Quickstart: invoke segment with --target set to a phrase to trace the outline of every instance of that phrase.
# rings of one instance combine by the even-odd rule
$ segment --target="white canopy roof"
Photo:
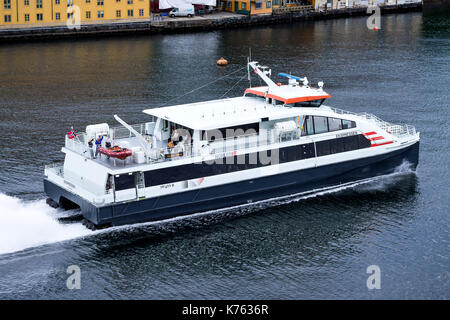
[[[269,120],[275,120],[298,116],[302,114],[302,108],[267,104],[264,99],[253,97],[239,97],[235,98],[217,100],[188,104],[157,108],[144,110],[143,112],[184,126],[196,130],[208,130],[228,127],[250,123],[260,122],[262,118],[269,118]]]

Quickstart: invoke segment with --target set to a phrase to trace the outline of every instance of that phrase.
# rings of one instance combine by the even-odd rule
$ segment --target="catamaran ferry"
[[[80,207],[84,224],[90,229],[163,219],[266,200],[338,185],[391,173],[406,160],[414,170],[418,164],[419,134],[413,126],[388,123],[369,113],[357,114],[323,105],[330,95],[323,90],[323,82],[319,82],[317,88],[310,86],[307,79],[286,74],[278,74],[287,78],[287,85],[271,81],[271,70],[254,62],[248,62],[248,73],[255,73],[267,85],[245,89],[244,96],[144,110],[146,122],[131,126],[115,115],[121,127],[111,127],[105,123],[87,126],[84,133],[69,132],[62,151],[65,155],[64,162],[46,166],[44,184],[48,205],[65,208]]]

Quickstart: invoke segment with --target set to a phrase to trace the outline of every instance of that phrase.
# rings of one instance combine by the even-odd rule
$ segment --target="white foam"
[[[0,193],[0,254],[10,253],[28,248],[71,239],[91,234],[93,233],[80,223],[68,224],[62,224],[56,218],[57,214],[57,210],[50,207],[42,200],[28,202]]]

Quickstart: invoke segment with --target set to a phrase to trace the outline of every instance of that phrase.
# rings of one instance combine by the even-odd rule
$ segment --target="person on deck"
[[[103,136],[99,136],[99,138],[98,136],[95,142],[96,147],[95,158],[96,158],[99,152],[99,147],[101,147],[102,141],[103,140]]]
[[[94,138],[93,138],[89,140],[88,143],[90,155],[91,158],[94,158],[93,144]]]

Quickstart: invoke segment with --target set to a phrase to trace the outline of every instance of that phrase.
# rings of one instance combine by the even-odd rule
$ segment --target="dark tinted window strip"
[[[209,164],[205,162],[172,167],[148,171],[144,173],[146,187],[194,179],[256,168],[270,165],[271,152],[278,152],[278,150],[269,150],[263,159],[260,153],[255,153],[238,156],[223,158],[221,159],[222,163]],[[322,156],[370,147],[370,141],[362,135],[351,136],[316,142],[317,156]],[[313,143],[294,146],[279,149],[279,163],[284,163],[311,158],[315,157],[315,149]]]
[[[332,154],[361,149],[370,147],[371,143],[367,138],[362,135],[354,135],[351,136],[322,141],[316,142],[317,154],[318,157]]]
[[[283,163],[311,158],[315,156],[314,143],[305,144],[278,149],[254,153],[224,158],[217,160],[212,164],[208,164],[207,162],[197,163],[148,171],[144,173],[146,187],[193,179],[228,173],[256,168],[270,165],[272,152],[279,152],[279,163]]]

